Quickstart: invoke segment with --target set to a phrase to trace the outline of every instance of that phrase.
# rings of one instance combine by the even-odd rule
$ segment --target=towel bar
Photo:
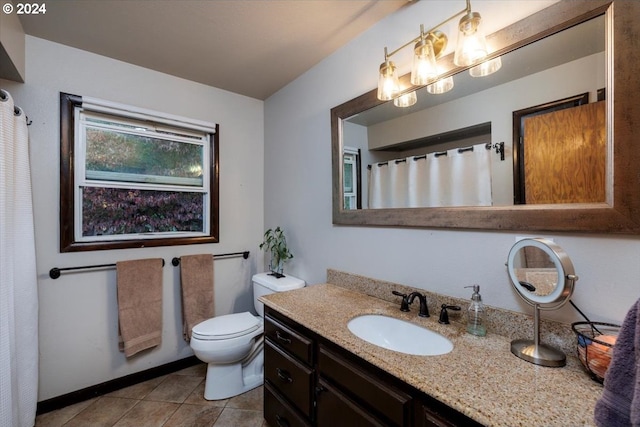
[[[250,252],[248,251],[242,251],[244,252],[239,252],[220,254],[215,255],[217,254],[211,255],[215,258],[228,257],[236,257],[241,256],[245,259],[248,259]],[[174,266],[178,266],[180,262],[180,258],[175,256],[172,260],[172,265]]]
[[[52,268],[49,272],[49,277],[52,279],[56,279],[60,277],[62,271],[67,271],[85,269],[103,268],[110,267],[116,267],[115,262],[110,264],[91,265],[87,266],[70,267],[60,268],[56,267]],[[164,259],[162,259],[162,266],[164,267],[165,263]]]

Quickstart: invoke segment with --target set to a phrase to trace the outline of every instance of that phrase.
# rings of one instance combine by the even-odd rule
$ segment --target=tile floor
[[[203,398],[206,367],[204,363],[164,376],[160,377],[54,411],[36,417],[36,427],[261,427],[268,427],[263,418],[263,388],[259,387],[246,393],[226,400],[208,401]]]

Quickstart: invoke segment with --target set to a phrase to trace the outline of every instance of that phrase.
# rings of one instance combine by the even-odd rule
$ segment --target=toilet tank
[[[265,272],[254,275],[252,279],[254,298],[254,306],[258,315],[264,316],[264,304],[257,299],[261,296],[300,288],[305,287],[305,281],[301,279],[288,275],[280,278],[277,278],[270,273]]]

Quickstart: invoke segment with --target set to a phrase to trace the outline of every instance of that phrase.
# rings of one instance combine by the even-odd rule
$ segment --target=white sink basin
[[[406,321],[382,315],[372,315],[361,315],[348,322],[348,329],[356,336],[370,343],[390,350],[413,355],[433,356],[449,353],[453,348],[452,342],[444,336],[425,328]]]

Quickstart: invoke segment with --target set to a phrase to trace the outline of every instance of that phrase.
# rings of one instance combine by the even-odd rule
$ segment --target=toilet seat
[[[261,319],[253,315],[249,312],[243,312],[215,317],[204,321],[196,325],[192,329],[192,338],[203,340],[225,340],[250,334],[260,328],[262,324]]]

